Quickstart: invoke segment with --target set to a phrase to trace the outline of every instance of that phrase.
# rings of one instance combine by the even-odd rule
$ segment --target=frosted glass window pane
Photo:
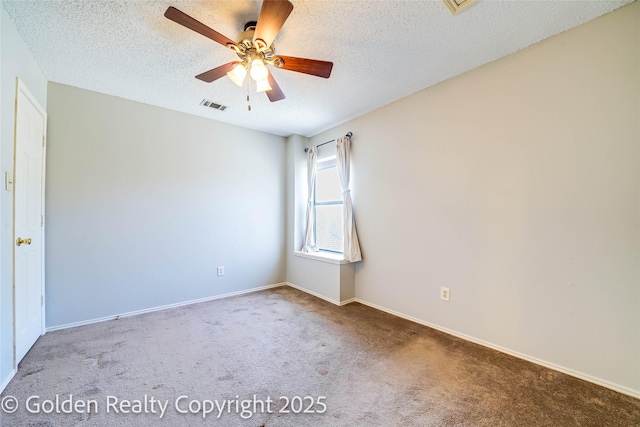
[[[342,204],[337,205],[322,205],[316,206],[316,236],[318,248],[343,253],[343,229]]]
[[[319,203],[333,201],[342,201],[342,190],[337,169],[336,167],[320,170],[317,171],[316,192],[316,202]]]

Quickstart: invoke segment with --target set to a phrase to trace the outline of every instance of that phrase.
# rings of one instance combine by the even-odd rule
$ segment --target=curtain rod
[[[332,139],[332,140],[326,142],[318,145],[315,147],[319,147],[330,143],[336,141],[336,139]],[[351,138],[353,134],[352,133],[350,130],[345,136]],[[309,151],[309,148],[305,148],[304,151],[307,152]]]

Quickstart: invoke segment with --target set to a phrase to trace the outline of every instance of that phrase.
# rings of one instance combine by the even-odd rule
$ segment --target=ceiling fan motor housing
[[[262,40],[258,40],[254,43],[254,36],[257,23],[256,21],[249,21],[244,26],[244,31],[237,36],[236,41],[236,45],[228,45],[233,50],[234,50],[245,66],[247,66],[255,59],[259,59],[266,63],[280,67],[283,61],[278,58],[274,58],[275,50],[275,44],[273,43],[267,47],[263,44],[261,45]]]

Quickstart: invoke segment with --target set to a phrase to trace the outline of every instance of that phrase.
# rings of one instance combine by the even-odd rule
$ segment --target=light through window
[[[316,184],[314,205],[315,211],[316,242],[318,249],[326,251],[341,253],[343,252],[343,205],[342,190],[337,168],[335,154],[327,157],[319,157],[317,164]]]

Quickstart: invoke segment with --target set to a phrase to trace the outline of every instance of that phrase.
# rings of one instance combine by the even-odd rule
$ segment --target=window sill
[[[328,263],[337,264],[348,264],[352,262],[344,260],[342,254],[336,254],[322,251],[310,253],[298,251],[294,251],[294,256],[317,260]]]

